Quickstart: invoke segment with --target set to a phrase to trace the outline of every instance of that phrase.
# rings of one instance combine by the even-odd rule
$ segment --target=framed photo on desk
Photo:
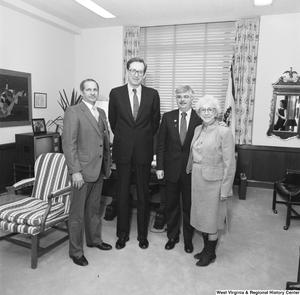
[[[42,118],[38,118],[40,119],[32,119],[32,127],[34,135],[39,134],[43,134],[47,132],[46,127],[45,120]]]

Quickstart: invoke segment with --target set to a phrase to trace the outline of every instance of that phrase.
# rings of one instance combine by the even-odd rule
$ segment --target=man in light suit
[[[68,225],[69,229],[69,254],[74,263],[81,266],[87,266],[88,262],[84,255],[83,248],[83,233],[85,230],[86,242],[88,247],[96,247],[101,250],[110,250],[112,247],[102,241],[101,234],[101,226],[100,205],[103,177],[109,177],[111,173],[111,166],[108,125],[105,113],[102,109],[95,107],[95,103],[98,97],[99,89],[98,83],[91,79],[85,79],[80,85],[80,87],[83,98],[81,103],[67,108],[64,117],[62,140],[62,146],[72,183],[71,200]]]
[[[165,246],[166,251],[174,248],[175,244],[179,242],[179,238],[181,223],[181,204],[182,202],[183,230],[183,234],[185,247],[184,248],[187,253],[192,253],[194,249],[192,240],[194,229],[190,224],[191,194],[191,174],[187,174],[186,170],[190,149],[191,140],[192,140],[195,128],[203,122],[191,107],[194,96],[194,90],[189,86],[185,85],[177,88],[175,93],[178,109],[168,112],[163,115],[159,133],[157,149],[157,175],[158,179],[165,178],[166,209],[167,231],[168,241]],[[180,139],[180,128],[182,121],[182,116],[183,112],[186,123],[186,134],[184,138]],[[180,201],[180,195],[182,195],[181,202]]]
[[[149,195],[149,185],[151,165],[153,158],[153,144],[154,136],[159,126],[160,116],[160,100],[158,92],[154,89],[146,87],[141,83],[145,77],[147,66],[144,60],[140,58],[133,58],[127,62],[127,70],[128,84],[112,89],[110,93],[109,108],[109,113],[108,115],[111,128],[114,135],[112,155],[113,159],[116,164],[117,178],[117,197],[118,201],[117,226],[117,236],[116,249],[121,249],[125,247],[126,243],[129,239],[130,217],[130,189],[132,181],[132,172],[134,176],[137,192],[137,218],[139,247],[143,249],[147,249],[149,245],[147,238],[148,231],[149,207],[148,203]]]

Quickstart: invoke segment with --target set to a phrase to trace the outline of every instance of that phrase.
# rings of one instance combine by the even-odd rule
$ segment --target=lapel
[[[200,125],[199,128],[195,129],[195,131],[191,144],[191,149],[194,143],[198,138],[200,135],[202,129],[202,125]]]
[[[128,114],[132,121],[134,121],[134,120],[131,107],[129,94],[128,92],[128,88],[127,84],[122,87],[121,86],[121,91],[120,95],[121,99],[121,103],[123,104],[124,109]]]
[[[172,122],[171,124],[173,125],[173,129],[176,135],[176,137],[180,144],[181,146],[181,143],[179,131],[179,109],[176,109],[173,113],[172,111],[172,116],[171,118]]]
[[[145,86],[141,85],[141,98],[140,105],[136,121],[137,121],[146,105],[148,100],[148,96],[149,94]]]
[[[99,135],[100,137],[100,131],[97,123],[91,112],[87,106],[86,107],[85,103],[81,102],[79,105],[82,112],[87,118],[90,121],[91,125],[92,125]],[[101,117],[99,112],[99,118]]]

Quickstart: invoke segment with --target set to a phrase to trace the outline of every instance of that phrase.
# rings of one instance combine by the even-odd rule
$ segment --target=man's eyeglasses
[[[185,98],[183,99],[188,99],[193,96],[187,95],[176,95],[176,99],[180,99]]]
[[[134,76],[134,75],[138,74],[138,76],[143,76],[144,75],[144,71],[142,70],[129,69],[130,74]]]
[[[207,111],[208,114],[212,114],[213,113],[215,109],[213,108],[200,108],[199,111],[203,114],[205,114]]]

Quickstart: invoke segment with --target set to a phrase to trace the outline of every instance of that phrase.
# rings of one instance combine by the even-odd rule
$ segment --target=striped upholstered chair
[[[13,200],[0,206],[0,228],[11,233],[7,235],[0,237],[0,241],[5,240],[31,249],[31,268],[36,269],[38,258],[60,244],[69,239],[67,234],[47,247],[41,248],[39,244],[39,240],[42,234],[48,229],[53,228],[67,232],[67,228],[61,226],[57,227],[57,225],[63,222],[67,223],[69,213],[71,188],[67,176],[67,168],[64,155],[60,153],[49,153],[40,155],[35,163],[35,177],[23,180],[18,182],[11,187],[7,188]],[[30,197],[16,198],[13,194],[18,190],[32,185],[32,192]],[[19,234],[31,235],[31,244],[12,237]]]

